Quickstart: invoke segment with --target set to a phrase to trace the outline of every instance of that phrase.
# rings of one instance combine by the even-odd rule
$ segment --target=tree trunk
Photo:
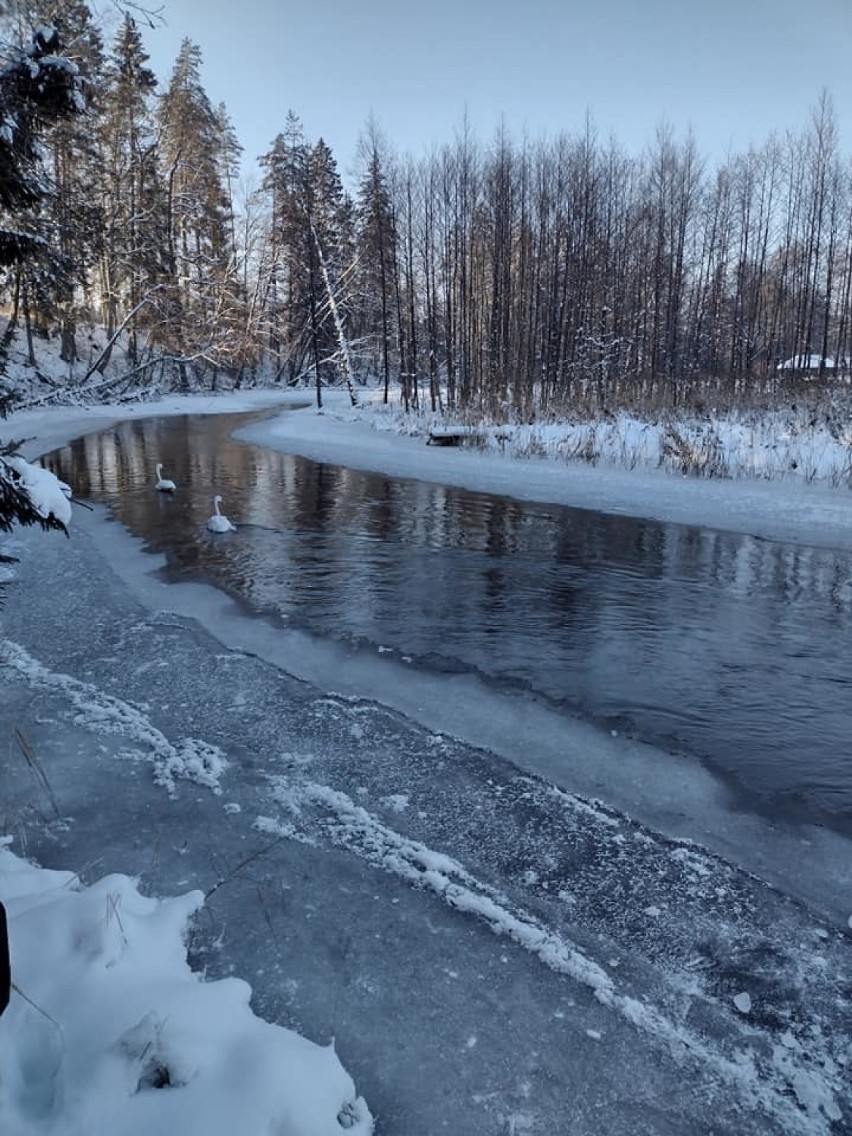
[[[27,345],[27,360],[30,366],[36,367],[36,359],[34,349],[32,325],[28,289],[25,281],[23,287],[23,311]]]
[[[354,378],[349,345],[328,272],[318,235],[312,224],[311,231],[315,245],[320,269],[332,315],[339,347],[343,361],[344,376],[352,407],[357,406],[357,397],[354,385]]]

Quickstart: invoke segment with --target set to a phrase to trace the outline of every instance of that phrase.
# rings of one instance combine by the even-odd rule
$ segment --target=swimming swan
[[[174,481],[162,478],[162,464],[157,463],[156,470],[157,479],[155,487],[158,491],[165,492],[174,492],[176,488]]]
[[[207,520],[207,527],[211,532],[218,533],[224,533],[232,531],[236,531],[236,526],[225,516],[220,513],[219,508],[219,504],[223,499],[220,495],[213,496],[214,514]]]

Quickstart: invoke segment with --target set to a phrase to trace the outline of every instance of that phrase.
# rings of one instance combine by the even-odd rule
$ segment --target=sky
[[[189,36],[202,50],[205,86],[214,103],[225,102],[244,147],[247,168],[272,143],[291,107],[301,119],[309,140],[323,137],[333,150],[344,178],[357,172],[357,141],[371,115],[396,151],[420,156],[454,139],[466,115],[478,137],[486,143],[503,121],[512,135],[538,137],[582,130],[588,114],[603,137],[613,135],[630,151],[642,150],[665,120],[683,137],[691,128],[701,151],[716,160],[764,140],[771,132],[801,128],[824,88],[831,93],[842,132],[852,104],[852,7],[847,0],[542,0],[436,0],[416,5],[395,0],[320,0],[240,0],[164,0],[162,24],[144,34],[156,74],[166,81],[182,39]]]

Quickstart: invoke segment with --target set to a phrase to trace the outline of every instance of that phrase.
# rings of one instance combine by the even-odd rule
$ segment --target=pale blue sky
[[[236,0],[164,0],[165,26],[143,32],[156,72],[166,81],[183,36],[202,48],[204,84],[213,102],[226,102],[249,163],[268,148],[291,107],[299,116],[311,141],[322,135],[333,149],[343,176],[353,169],[357,140],[371,112],[394,148],[419,156],[454,138],[466,111],[478,137],[488,142],[503,117],[511,134],[537,137],[581,130],[588,110],[602,135],[613,134],[631,151],[652,143],[657,125],[666,118],[682,137],[691,126],[700,150],[716,161],[730,146],[739,151],[775,132],[804,125],[824,86],[832,95],[845,149],[852,145],[852,0],[438,0]]]

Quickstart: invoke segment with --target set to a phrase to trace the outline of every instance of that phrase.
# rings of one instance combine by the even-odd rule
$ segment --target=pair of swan
[[[222,501],[222,496],[217,494],[213,498],[214,512],[207,522],[207,529],[214,533],[224,533],[236,531],[236,527],[225,515],[221,514],[219,506]],[[159,462],[156,467],[156,477],[155,490],[165,493],[173,493],[176,489],[175,481],[162,477],[163,466]]]

